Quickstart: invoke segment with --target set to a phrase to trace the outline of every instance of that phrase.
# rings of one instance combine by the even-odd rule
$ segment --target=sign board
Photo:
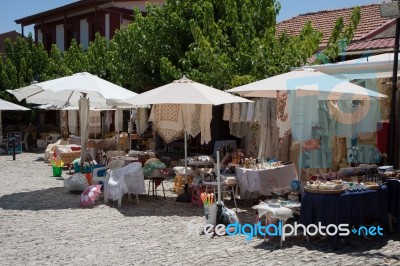
[[[20,132],[8,132],[7,134],[8,144],[7,146],[8,154],[13,154],[13,139],[15,139],[15,153],[22,153],[22,133]]]

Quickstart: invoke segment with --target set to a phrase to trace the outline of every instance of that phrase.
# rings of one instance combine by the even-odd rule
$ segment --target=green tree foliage
[[[42,75],[43,75],[40,80],[43,81],[57,78],[73,74],[73,71],[69,68],[67,66],[62,53],[54,43],[48,56],[47,65],[46,69],[44,70]]]
[[[34,45],[32,38],[6,42],[7,56],[0,66],[0,90],[20,87],[35,80],[42,81],[85,71],[95,74],[137,92],[141,92],[161,85],[186,75],[192,79],[223,90],[239,85],[288,71],[293,67],[304,65],[315,52],[322,39],[322,34],[315,30],[308,22],[303,28],[299,36],[294,36],[284,33],[277,35],[275,29],[276,17],[280,10],[280,4],[275,0],[167,0],[163,6],[147,4],[145,15],[138,10],[133,10],[134,22],[118,30],[110,43],[98,34],[86,51],[73,40],[68,51],[60,52],[54,45],[50,52],[45,51],[42,44]],[[359,20],[359,9],[355,9],[350,24],[345,26],[342,19],[338,20],[325,53],[329,57],[334,57],[343,45],[352,39]]]
[[[115,81],[125,87],[130,88],[138,92],[143,88],[152,88],[162,84],[160,69],[160,60],[164,57],[169,58],[172,62],[177,62],[187,49],[192,40],[190,33],[188,29],[188,24],[183,20],[190,15],[185,13],[188,9],[178,9],[179,12],[174,14],[168,11],[171,7],[167,4],[162,7],[157,5],[147,5],[147,13],[145,17],[139,10],[134,10],[134,23],[120,29],[115,35],[111,43],[112,65],[112,76]],[[182,1],[180,7],[191,2],[189,1]]]
[[[89,68],[88,59],[86,52],[85,52],[82,44],[78,45],[75,39],[73,39],[70,46],[68,50],[64,52],[64,60],[66,65],[73,73],[84,72],[88,72]]]
[[[325,63],[338,57],[338,55],[345,52],[346,46],[350,43],[353,38],[360,20],[361,14],[360,7],[355,7],[353,11],[348,25],[345,25],[343,17],[339,17],[336,22],[328,41],[327,47],[325,49],[317,58],[317,63]]]
[[[110,54],[109,47],[105,38],[98,33],[96,33],[94,42],[90,42],[87,52],[88,68],[89,72],[98,76],[101,78],[109,80],[110,78],[110,70],[109,72],[110,65],[110,61],[111,57]]]
[[[275,30],[276,16],[280,9],[279,3],[273,0],[222,0],[167,0],[163,8],[147,5],[147,15],[143,16],[139,11],[135,11],[135,22],[120,30],[113,39],[112,55],[115,68],[112,72],[120,84],[133,88],[137,91],[141,88],[148,89],[181,77],[184,74],[197,81],[223,89],[287,71],[292,67],[303,65],[315,51],[322,37],[321,33],[315,31],[308,23],[304,28],[300,36],[292,37],[285,34],[276,37]]]

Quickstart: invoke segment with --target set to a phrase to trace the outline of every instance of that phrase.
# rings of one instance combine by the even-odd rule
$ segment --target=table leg
[[[232,193],[232,194],[234,201],[236,212],[237,212],[236,195],[235,197],[234,187],[232,186],[231,185]]]
[[[389,229],[392,234],[393,232],[393,218],[392,214],[389,213],[388,216]],[[399,220],[398,222],[400,222]]]
[[[128,202],[131,202],[132,200],[131,195],[132,194],[128,192]]]

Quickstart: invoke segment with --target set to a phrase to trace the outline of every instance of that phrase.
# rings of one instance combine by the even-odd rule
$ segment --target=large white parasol
[[[168,84],[143,93],[131,98],[127,99],[121,101],[121,104],[127,103],[133,105],[144,105],[153,104],[157,105],[161,104],[178,104],[183,106],[188,105],[200,104],[201,105],[216,105],[240,102],[252,102],[252,101],[225,92],[188,79],[184,76],[183,78],[174,81]],[[176,129],[184,131],[184,141],[185,163],[185,180],[186,184],[185,193],[187,195],[187,142],[186,125],[183,125],[183,129]],[[190,194],[189,197],[185,196],[183,201],[190,202]],[[218,202],[221,203],[220,193],[218,193]],[[220,186],[218,186],[218,192],[220,192]],[[185,124],[190,121],[184,121]],[[219,181],[219,172],[217,176]]]
[[[236,93],[244,97],[260,97],[277,98],[277,91],[281,92],[290,91],[295,91],[297,96],[306,96],[317,95],[319,100],[364,100],[386,98],[387,96],[346,81],[337,78],[312,69],[300,69],[278,75],[254,82],[227,90],[227,92]]]
[[[80,114],[80,120],[88,125],[88,114],[90,106],[103,108],[107,108],[121,100],[137,95],[137,94],[124,88],[102,79],[89,73],[83,72],[69,76],[34,84],[14,90],[6,90],[12,94],[20,101],[24,99],[29,103],[42,104],[52,104],[58,106],[79,106]],[[85,149],[88,137],[85,125],[81,123],[81,146],[85,153]],[[81,157],[82,164],[86,157]],[[86,99],[90,99],[90,103]]]

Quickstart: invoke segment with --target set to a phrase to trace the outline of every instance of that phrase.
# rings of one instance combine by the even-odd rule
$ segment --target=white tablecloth
[[[273,207],[269,205],[270,204],[264,202],[260,202],[259,204],[252,207],[253,209],[257,209],[258,211],[259,218],[260,218],[265,215],[269,215],[273,218],[275,218],[286,222],[289,218],[293,217],[293,213],[291,209],[281,206],[277,207]]]
[[[296,169],[295,164],[291,164],[271,169],[264,169],[256,170],[236,167],[237,178],[239,185],[241,199],[249,199],[252,192],[258,192],[263,195],[271,195],[271,191],[278,191],[282,190],[286,191],[290,190],[291,180],[298,180],[298,177]]]
[[[117,200],[122,197],[126,193],[141,194],[146,192],[145,187],[144,177],[142,167],[140,162],[136,162],[128,165],[111,171],[108,183],[108,187],[107,191],[108,195],[106,195],[109,199]]]

